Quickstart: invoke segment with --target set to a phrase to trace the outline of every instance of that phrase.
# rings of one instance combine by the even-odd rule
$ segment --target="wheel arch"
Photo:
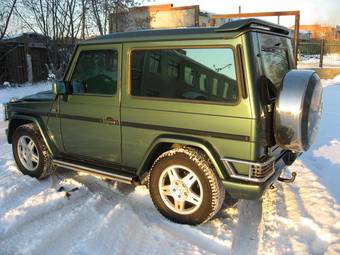
[[[217,174],[221,180],[227,179],[227,173],[225,168],[219,158],[218,154],[211,144],[204,140],[198,138],[192,137],[173,135],[165,135],[156,138],[147,151],[143,160],[140,166],[137,171],[137,175],[143,179],[149,171],[154,161],[164,152],[170,149],[177,147],[189,146],[192,147],[197,148],[204,152],[208,157],[212,163],[215,169]]]
[[[16,115],[11,118],[9,122],[9,126],[7,136],[8,143],[12,144],[12,139],[14,132],[19,126],[31,123],[35,124],[39,131],[45,143],[50,154],[53,155],[54,150],[48,137],[47,133],[45,133],[45,129],[43,127],[44,125],[36,117],[23,115]]]

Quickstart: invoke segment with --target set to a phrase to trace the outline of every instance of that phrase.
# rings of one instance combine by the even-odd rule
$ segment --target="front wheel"
[[[150,172],[149,187],[151,197],[156,207],[160,213],[172,221],[185,224],[196,225],[207,221],[215,215],[221,207],[224,197],[224,190],[221,181],[216,175],[210,162],[206,155],[200,151],[192,148],[178,148],[163,153],[155,162]]]
[[[49,175],[53,168],[52,165],[47,148],[42,137],[34,124],[26,124],[18,127],[15,131],[13,135],[12,143],[12,147],[14,158],[19,169],[23,174],[28,175],[41,179]]]

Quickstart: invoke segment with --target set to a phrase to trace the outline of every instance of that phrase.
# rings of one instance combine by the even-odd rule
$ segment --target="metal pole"
[[[296,15],[295,13],[295,22],[294,39],[294,52],[295,62],[297,66],[298,49],[299,43],[299,35],[300,19],[300,13],[299,11]]]
[[[320,50],[320,56],[319,67],[322,68],[323,66],[323,62],[324,48],[324,41],[326,40],[322,39],[321,41]]]

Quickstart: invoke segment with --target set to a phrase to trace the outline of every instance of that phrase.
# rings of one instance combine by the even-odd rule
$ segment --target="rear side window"
[[[117,70],[118,52],[115,50],[93,50],[89,51],[82,51],[79,56],[77,62],[71,81],[71,85],[74,93],[81,94],[92,94],[115,95],[117,88]]]
[[[174,99],[210,101],[216,102],[235,103],[238,97],[238,93],[233,50],[229,48],[185,48],[181,49],[132,50],[130,72],[131,90],[131,96],[152,97]]]

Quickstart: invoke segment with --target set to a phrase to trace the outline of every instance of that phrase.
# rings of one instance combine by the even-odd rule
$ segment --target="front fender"
[[[148,161],[150,159],[150,155],[153,155],[154,150],[157,150],[158,146],[162,144],[177,144],[194,147],[198,148],[204,151],[209,158],[213,165],[219,177],[223,180],[227,178],[227,173],[225,168],[221,161],[219,156],[215,149],[211,145],[211,144],[206,141],[194,137],[190,137],[174,135],[167,135],[165,136],[161,136],[156,138],[147,151],[146,155],[143,160],[141,165],[137,171],[137,176],[141,176],[147,171]]]
[[[45,127],[44,122],[40,119],[36,117],[32,116],[22,115],[18,114],[11,117],[9,121],[9,127],[7,133],[7,137],[8,143],[12,143],[12,137],[14,132],[17,127],[23,124],[34,123],[38,129],[48,149],[49,153],[53,156],[56,149],[55,148],[48,137],[47,131]]]

